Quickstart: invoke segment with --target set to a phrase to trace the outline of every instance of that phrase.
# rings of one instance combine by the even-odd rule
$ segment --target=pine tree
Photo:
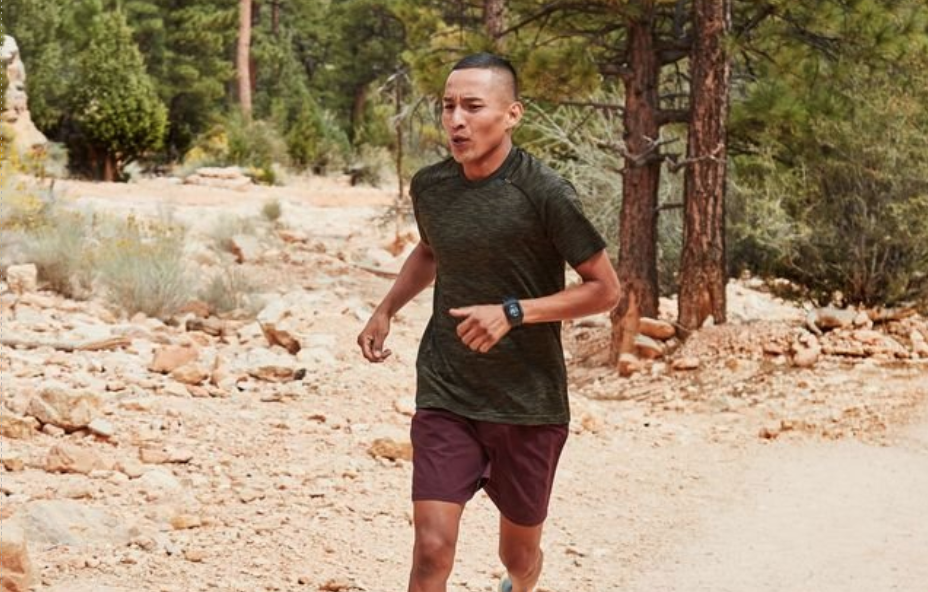
[[[74,86],[71,105],[74,121],[88,145],[91,164],[95,174],[108,181],[116,180],[121,174],[123,167],[148,151],[159,147],[163,139],[167,121],[167,112],[157,95],[154,84],[146,72],[142,56],[135,44],[124,16],[119,11],[98,15],[91,24],[89,46],[80,54],[77,70],[81,83]]]

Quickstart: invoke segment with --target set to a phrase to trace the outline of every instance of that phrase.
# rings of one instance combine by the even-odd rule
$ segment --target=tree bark
[[[484,22],[487,35],[492,40],[494,51],[499,52],[503,51],[503,33],[505,30],[505,0],[484,0],[483,13]]]
[[[353,144],[356,141],[365,115],[366,104],[369,88],[367,84],[360,84],[355,87],[352,105],[350,125],[350,137]]]
[[[103,181],[108,182],[114,182],[117,180],[118,166],[115,155],[106,152],[103,159]]]
[[[685,330],[692,331],[702,326],[710,315],[717,324],[726,321],[725,200],[727,146],[726,127],[729,105],[731,65],[726,46],[726,37],[731,27],[730,0],[693,0],[694,41],[691,60],[692,83],[690,99],[692,118],[689,130],[684,188],[684,202],[685,220],[681,266],[679,304],[679,323]]]
[[[279,36],[280,26],[280,0],[275,0],[270,3],[272,8],[271,27],[272,34],[275,38]]]
[[[252,113],[252,84],[250,70],[250,55],[252,12],[252,0],[239,0],[239,32],[237,44],[237,54],[236,61],[238,88],[238,95],[241,113],[246,120],[250,120]]]
[[[628,63],[630,70],[624,77],[625,93],[624,138],[627,154],[623,169],[622,205],[619,224],[619,249],[617,271],[624,292],[612,316],[611,363],[617,366],[621,354],[632,353],[635,335],[629,334],[637,324],[639,316],[656,317],[658,310],[657,249],[657,214],[659,179],[661,163],[654,144],[659,136],[659,77],[660,69],[653,26],[654,0],[640,0],[638,17],[628,23]],[[641,155],[653,155],[641,161]]]

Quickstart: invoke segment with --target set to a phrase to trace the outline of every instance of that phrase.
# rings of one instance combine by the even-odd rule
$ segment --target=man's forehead
[[[445,99],[458,98],[465,100],[484,100],[511,92],[507,87],[511,85],[503,73],[493,69],[472,68],[452,71],[446,81],[444,95]]]

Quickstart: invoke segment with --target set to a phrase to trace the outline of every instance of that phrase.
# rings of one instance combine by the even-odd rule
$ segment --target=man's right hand
[[[390,318],[386,314],[376,311],[375,312],[357,338],[357,342],[361,349],[362,353],[367,360],[373,363],[381,363],[391,355],[392,351],[382,349],[390,330]]]

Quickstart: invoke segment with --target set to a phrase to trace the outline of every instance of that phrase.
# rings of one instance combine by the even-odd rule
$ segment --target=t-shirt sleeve
[[[410,184],[410,196],[413,208],[414,217],[416,222],[421,241],[427,245],[429,244],[429,240],[422,223],[419,206],[419,199],[421,195],[421,171],[415,174]]]
[[[575,268],[606,247],[605,240],[585,215],[575,188],[567,180],[560,180],[555,190],[549,193],[544,202],[544,214],[546,231],[557,249],[571,267]]]

